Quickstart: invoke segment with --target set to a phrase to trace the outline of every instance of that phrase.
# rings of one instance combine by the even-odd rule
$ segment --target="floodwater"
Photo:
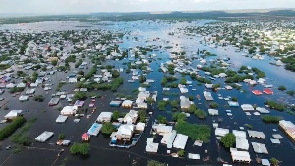
[[[10,156],[10,153],[3,148],[10,144],[9,140],[3,141],[0,159],[6,165],[19,165],[20,162],[26,165],[61,165],[67,158],[67,165],[131,165],[133,160],[136,160],[138,165],[145,165],[146,161],[152,159],[167,163],[170,165],[194,165],[198,164],[217,165],[222,165],[216,160],[219,156],[225,161],[231,163],[230,153],[220,145],[219,147],[214,134],[214,130],[212,126],[213,121],[217,122],[218,118],[222,118],[222,122],[219,123],[219,127],[237,130],[245,124],[251,124],[254,131],[261,131],[265,133],[267,139],[263,140],[248,138],[250,146],[249,150],[252,160],[251,165],[256,165],[256,154],[253,150],[251,142],[265,143],[269,154],[258,154],[258,157],[269,159],[273,156],[282,162],[281,165],[292,165],[295,161],[293,157],[295,144],[274,124],[267,124],[263,123],[260,117],[254,115],[248,116],[239,108],[234,108],[226,107],[227,101],[219,100],[217,93],[224,97],[229,96],[236,96],[240,104],[250,103],[262,107],[264,106],[264,101],[268,98],[290,103],[294,103],[294,97],[290,97],[283,92],[277,90],[277,86],[284,85],[291,90],[295,82],[295,74],[285,70],[281,67],[273,66],[268,64],[270,60],[266,59],[262,61],[255,60],[241,56],[241,53],[237,53],[234,48],[229,46],[226,51],[222,48],[211,48],[199,44],[201,37],[189,37],[176,34],[170,37],[168,33],[182,27],[189,25],[203,26],[209,20],[200,20],[200,21],[189,23],[172,23],[155,21],[115,22],[107,22],[105,26],[93,24],[87,24],[75,22],[52,22],[36,23],[21,25],[4,25],[0,27],[2,29],[12,28],[22,26],[27,26],[26,30],[35,28],[41,31],[46,30],[56,30],[63,26],[67,29],[85,28],[80,25],[87,25],[89,29],[102,28],[104,29],[126,31],[131,33],[125,36],[120,47],[126,49],[130,47],[151,45],[150,44],[166,46],[171,45],[176,46],[171,50],[162,49],[150,53],[154,53],[162,60],[153,61],[149,66],[154,70],[147,74],[147,78],[157,80],[146,90],[153,91],[158,91],[158,100],[162,100],[163,97],[174,99],[179,99],[180,93],[178,89],[171,89],[170,92],[179,94],[176,96],[163,96],[161,85],[161,80],[164,74],[158,71],[160,63],[165,63],[168,59],[169,51],[180,50],[184,47],[188,55],[195,51],[205,49],[220,56],[227,56],[231,58],[232,68],[237,68],[242,65],[245,65],[258,68],[265,72],[267,77],[267,83],[273,85],[274,96],[255,96],[249,91],[255,89],[263,90],[261,85],[251,87],[243,83],[243,89],[248,93],[242,93],[236,90],[227,91],[225,90],[220,90],[216,93],[212,92],[213,99],[219,104],[219,116],[207,116],[206,120],[199,120],[192,115],[186,120],[191,123],[206,124],[211,127],[211,136],[210,143],[203,144],[202,148],[193,146],[194,141],[189,139],[185,151],[188,153],[197,153],[201,155],[201,160],[194,160],[178,158],[174,158],[166,155],[166,147],[162,145],[159,146],[158,154],[151,154],[145,153],[146,138],[153,137],[149,133],[153,121],[160,115],[166,116],[170,122],[173,114],[168,106],[166,111],[154,111],[153,115],[149,122],[145,132],[136,146],[129,149],[113,148],[108,146],[110,138],[100,135],[97,137],[92,137],[90,143],[91,147],[90,156],[83,158],[76,156],[70,156],[68,147],[60,147],[56,145],[50,145],[46,143],[40,143],[34,142],[31,149],[27,149],[23,153]],[[51,91],[43,103],[34,102],[31,98],[29,102],[20,103],[17,97],[12,97],[7,91],[3,95],[9,102],[9,109],[31,110],[23,115],[28,119],[36,117],[38,118],[37,122],[31,127],[29,134],[33,139],[44,131],[53,131],[56,135],[49,141],[54,142],[57,140],[60,133],[64,133],[67,139],[73,136],[73,142],[80,142],[82,134],[87,131],[101,111],[112,111],[117,110],[126,112],[130,110],[119,108],[109,107],[109,102],[115,98],[115,94],[109,91],[97,91],[104,97],[100,99],[96,99],[96,107],[99,109],[88,119],[82,118],[80,123],[76,124],[73,121],[74,117],[69,117],[65,124],[56,124],[55,120],[60,112],[56,108],[65,106],[69,103],[61,100],[57,106],[51,107],[46,106],[50,99],[50,95],[54,90]],[[189,93],[184,96],[195,96],[199,94],[202,100],[194,100],[198,107],[206,111],[209,107],[202,94],[205,89],[204,85],[198,86],[196,81],[193,81],[192,87],[189,87]],[[124,85],[119,89],[118,93],[131,94],[133,90],[139,88],[139,82],[127,83],[127,80],[132,78],[130,74],[120,73],[125,79]],[[295,117],[284,112],[278,112],[274,110],[270,110],[272,115],[277,115],[294,122]],[[58,83],[58,80],[64,79],[70,72],[66,74],[58,72],[58,73],[50,77],[55,84],[53,90]],[[279,145],[273,145],[270,141],[272,134],[279,134],[284,137]],[[123,67],[122,63],[129,61],[126,59],[118,62],[114,61],[107,61],[108,64],[113,64],[118,67]],[[62,89],[73,92],[74,84],[67,84]],[[225,110],[232,110],[233,118],[227,117]],[[58,150],[65,148],[65,152],[57,159]],[[41,88],[37,88],[36,94],[46,94]],[[9,111],[7,110],[0,110],[0,116],[2,117]],[[202,159],[210,155],[210,160],[205,163]],[[223,83],[223,79],[216,79],[213,83],[219,82]],[[154,142],[160,142],[161,137],[157,136]],[[145,42],[157,38],[161,40],[150,42]],[[192,67],[197,67],[195,61]],[[86,103],[86,107],[90,101],[89,98]],[[138,41],[135,41],[134,37],[138,37]],[[191,80],[189,76],[186,76],[187,80]],[[205,75],[201,70],[200,75]],[[170,41],[169,45],[165,41]],[[197,91],[193,91],[194,87]],[[275,133],[273,129],[277,130]]]

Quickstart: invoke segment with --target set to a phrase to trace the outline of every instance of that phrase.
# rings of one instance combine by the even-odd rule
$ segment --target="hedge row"
[[[0,131],[0,140],[4,140],[4,139],[9,137],[10,136],[20,127],[25,123],[26,123],[26,119],[23,117],[18,117],[14,119],[11,123],[6,126],[1,130]]]

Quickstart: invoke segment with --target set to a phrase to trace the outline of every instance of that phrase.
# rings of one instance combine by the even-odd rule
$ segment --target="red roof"
[[[86,133],[85,132],[82,136],[82,139],[88,139],[89,137],[90,136]]]
[[[273,91],[271,89],[265,88],[267,89],[264,89],[263,93],[264,91],[264,93],[269,95],[273,94]]]
[[[263,93],[261,91],[257,90],[253,90],[252,93],[256,95],[262,95]]]

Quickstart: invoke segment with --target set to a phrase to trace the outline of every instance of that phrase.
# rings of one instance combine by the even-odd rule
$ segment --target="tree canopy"
[[[89,143],[75,143],[72,147],[71,145],[70,152],[71,154],[76,155],[80,154],[83,155],[88,155],[90,150],[90,146]]]
[[[229,133],[227,134],[221,138],[221,141],[226,148],[228,148],[232,147],[236,140],[235,135],[231,133]]]

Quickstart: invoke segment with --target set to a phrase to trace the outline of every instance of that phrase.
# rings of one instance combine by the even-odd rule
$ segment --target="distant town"
[[[270,15],[251,18],[249,14],[245,17],[230,18],[231,14],[226,14],[227,18],[198,18],[188,15],[180,14],[176,17],[189,17],[170,19],[140,18],[145,16],[138,14],[136,19],[127,20],[127,15],[118,16],[117,21],[101,15],[101,20],[88,18],[84,16],[73,16],[73,20],[64,20],[65,16],[55,16],[55,21],[50,17],[34,17],[1,19],[0,30],[0,143],[0,165],[145,165],[152,166],[175,165],[222,165],[226,166],[238,164],[261,165],[292,165],[295,148],[295,127],[294,123],[295,113],[295,74],[295,20],[288,17],[269,19]]]

